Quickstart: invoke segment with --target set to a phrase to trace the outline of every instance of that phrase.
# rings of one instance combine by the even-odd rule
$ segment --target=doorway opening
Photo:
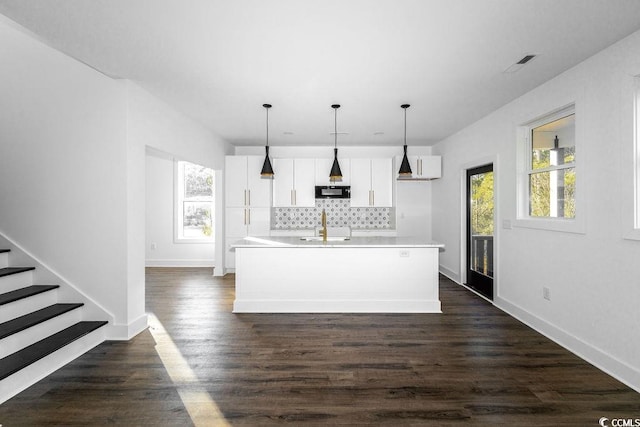
[[[466,179],[467,220],[466,245],[467,275],[466,273],[467,286],[492,301],[494,294],[493,280],[494,274],[494,185],[493,163],[467,170]]]

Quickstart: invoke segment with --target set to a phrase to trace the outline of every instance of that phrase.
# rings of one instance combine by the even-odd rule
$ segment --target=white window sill
[[[635,240],[640,241],[640,229],[631,229],[627,231],[623,234],[623,238],[626,240]]]
[[[575,219],[547,218],[523,218],[515,220],[514,225],[516,227],[536,229],[559,232],[579,234],[586,234],[586,227],[583,221],[579,221]]]
[[[175,244],[214,244],[216,240],[208,239],[197,239],[181,238],[177,238],[173,240]]]

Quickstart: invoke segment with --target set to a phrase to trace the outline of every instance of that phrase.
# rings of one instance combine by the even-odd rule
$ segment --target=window
[[[518,225],[528,227],[574,232],[582,232],[584,221],[579,221],[581,213],[577,208],[576,189],[576,163],[579,158],[576,155],[576,126],[574,105],[562,109],[531,122],[521,127],[518,155],[519,159],[519,194]]]
[[[528,175],[529,187],[529,216],[534,217],[561,218],[575,218],[575,160],[575,113],[558,118],[530,129],[530,146],[529,150],[530,158]]]
[[[214,196],[213,192],[214,184],[214,171],[206,167],[184,161],[177,161],[176,187],[176,241],[196,241],[209,242],[213,241],[213,228]]]
[[[636,236],[640,241],[640,235],[637,234],[640,232],[640,76],[635,76],[635,91],[634,114],[634,131],[633,164],[633,171],[634,175],[633,179],[634,211],[633,226]]]

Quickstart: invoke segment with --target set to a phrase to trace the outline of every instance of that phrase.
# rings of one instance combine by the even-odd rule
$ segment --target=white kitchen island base
[[[298,242],[294,239],[278,238],[261,238],[252,243],[250,239],[234,245],[236,253],[236,294],[233,309],[234,313],[326,313],[333,312],[354,313],[358,312],[403,313],[440,313],[438,278],[438,252],[442,245],[431,243],[423,245],[404,243],[395,238],[365,239],[342,242]]]

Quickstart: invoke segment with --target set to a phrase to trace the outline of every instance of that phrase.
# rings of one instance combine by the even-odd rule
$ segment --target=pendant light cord
[[[269,108],[266,108],[266,145],[268,148],[269,144],[269,119],[268,114]],[[406,111],[405,112],[406,114]]]
[[[334,144],[334,148],[337,148],[337,108],[334,108],[334,140],[335,140]]]
[[[406,147],[406,116],[407,108],[403,108],[404,110],[404,144]]]

